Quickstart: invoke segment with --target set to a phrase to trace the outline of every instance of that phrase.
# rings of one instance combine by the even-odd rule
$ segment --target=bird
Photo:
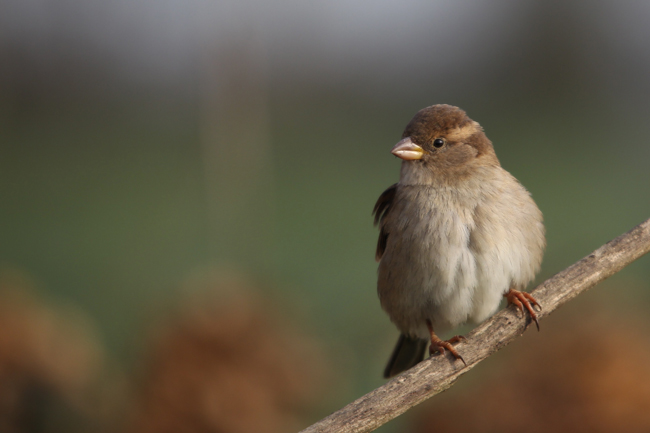
[[[381,306],[401,333],[384,373],[384,378],[390,378],[412,367],[423,360],[428,343],[430,355],[450,353],[455,360],[465,361],[453,345],[465,339],[459,335],[445,341],[436,335],[468,322],[479,323],[493,315],[504,297],[524,315],[526,310],[539,329],[536,312],[542,307],[531,294],[523,291],[539,272],[546,244],[543,216],[531,195],[520,182],[500,165],[492,143],[487,137],[482,127],[457,106],[438,104],[419,110],[406,127],[399,142],[392,148],[391,153],[402,160],[399,181],[384,191],[377,200],[373,210],[375,225],[379,225],[379,235],[376,251],[378,270],[377,289]]]

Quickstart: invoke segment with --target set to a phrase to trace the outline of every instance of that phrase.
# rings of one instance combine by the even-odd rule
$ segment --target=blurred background
[[[650,216],[650,3],[641,1],[361,1],[200,1],[0,0],[0,312],[0,430],[9,432],[110,431],[155,432],[273,432],[299,430],[384,383],[380,375],[398,334],[380,307],[376,294],[375,230],[370,213],[379,194],[398,179],[399,161],[389,153],[409,119],[421,108],[440,102],[460,106],[485,128],[503,165],[529,189],[545,216],[548,246],[539,283]],[[623,410],[650,401],[650,378],[647,372],[647,310],[650,306],[650,262],[645,257],[566,307],[464,378],[453,389],[381,428],[381,432],[428,431],[434,426],[462,429],[448,413],[471,421],[467,431],[521,431],[523,425],[552,425],[556,431],[576,431],[576,420],[556,416],[576,406],[595,422],[584,431],[614,431],[619,420],[628,420],[627,431],[648,431],[650,423],[645,411]],[[586,398],[590,377],[614,377],[621,369],[636,372],[602,397]],[[584,381],[567,388],[568,366],[592,365]],[[505,410],[522,415],[507,426],[503,422]],[[504,401],[490,410],[482,401]]]

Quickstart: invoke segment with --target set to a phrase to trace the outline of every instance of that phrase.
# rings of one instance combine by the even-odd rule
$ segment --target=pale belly
[[[391,222],[386,250],[379,264],[378,291],[382,307],[402,332],[415,337],[428,338],[426,321],[430,320],[437,332],[448,330],[469,321],[477,323],[484,320],[496,311],[503,296],[511,286],[522,286],[532,280],[541,260],[542,245],[539,254],[527,248],[526,235],[517,225],[519,221],[526,222],[524,217],[518,219],[504,215],[494,218],[482,218],[476,203],[466,207],[455,206],[452,200],[436,200],[437,206],[433,206],[430,199],[419,195],[397,203]],[[418,206],[418,212],[414,212],[408,206]],[[399,215],[418,215],[410,219]]]

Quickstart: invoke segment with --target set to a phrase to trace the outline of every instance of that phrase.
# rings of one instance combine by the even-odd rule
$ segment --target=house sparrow
[[[383,375],[388,378],[412,367],[423,359],[426,346],[430,341],[430,354],[447,350],[457,359],[464,361],[452,345],[464,338],[459,336],[443,342],[435,333],[447,330],[469,321],[479,323],[495,313],[503,296],[523,313],[525,308],[539,328],[534,307],[541,307],[530,294],[520,291],[533,280],[540,267],[545,246],[545,232],[542,215],[529,193],[513,176],[501,167],[491,143],[478,123],[470,119],[462,109],[448,105],[435,105],[420,110],[408,124],[402,136],[391,152],[403,160],[399,181],[381,194],[373,210],[375,221],[381,228],[375,257],[379,261],[378,278],[378,293],[382,307],[402,333]]]

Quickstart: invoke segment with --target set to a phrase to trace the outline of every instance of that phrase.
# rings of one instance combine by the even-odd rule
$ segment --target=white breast
[[[525,189],[506,171],[497,166],[487,173],[490,183],[478,177],[470,184],[428,186],[420,185],[405,186],[400,184],[390,213],[386,218],[386,228],[389,234],[386,249],[379,265],[378,290],[382,306],[402,332],[427,339],[426,319],[431,320],[435,330],[440,331],[451,328],[468,321],[480,322],[493,313],[498,307],[504,293],[512,286],[522,287],[532,280],[539,267],[544,246],[544,238],[540,212]]]

